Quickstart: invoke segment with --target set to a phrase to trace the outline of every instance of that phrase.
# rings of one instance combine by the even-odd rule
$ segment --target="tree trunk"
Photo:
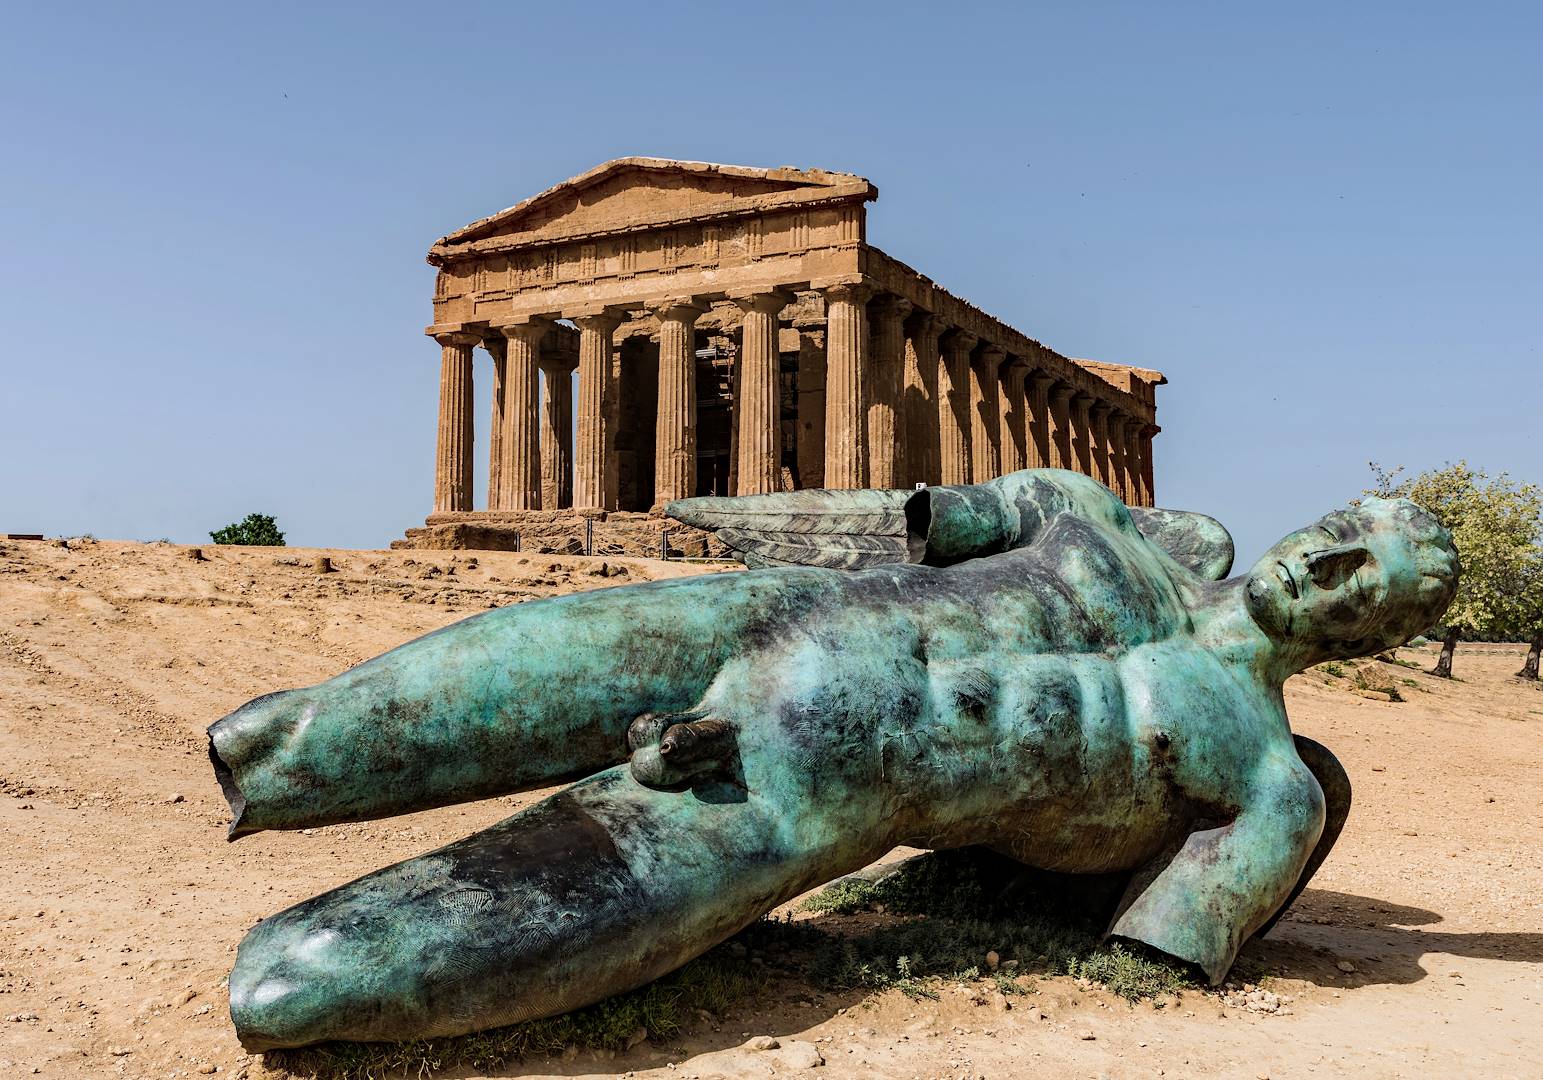
[[[1543,653],[1543,630],[1538,630],[1533,636],[1524,666],[1516,675],[1520,678],[1535,681],[1539,680],[1540,653]]]
[[[1460,630],[1453,628],[1448,630],[1437,665],[1429,673],[1437,677],[1452,678],[1452,661],[1454,652],[1460,636]]]

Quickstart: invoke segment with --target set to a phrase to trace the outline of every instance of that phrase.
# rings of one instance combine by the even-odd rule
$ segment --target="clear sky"
[[[382,546],[430,510],[439,348],[424,336],[433,276],[422,255],[437,236],[611,158],[630,154],[857,171],[879,185],[869,238],[957,293],[1065,353],[1162,369],[1156,459],[1159,503],[1222,517],[1248,562],[1280,534],[1359,494],[1371,459],[1423,468],[1456,458],[1543,481],[1543,427],[1538,424],[1543,306],[1543,7],[1520,3],[605,4],[34,4],[9,6],[0,45],[0,530],[191,542],[252,510],[273,513],[297,545]]]

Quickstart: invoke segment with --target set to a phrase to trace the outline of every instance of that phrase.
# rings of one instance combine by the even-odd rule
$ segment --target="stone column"
[[[580,330],[578,407],[573,500],[574,509],[615,509],[611,503],[612,482],[609,449],[610,435],[606,408],[612,361],[614,331],[621,321],[614,313],[601,312],[584,314],[572,318]]]
[[[1115,489],[1115,482],[1111,470],[1109,447],[1108,422],[1111,407],[1102,400],[1095,399],[1089,407],[1089,454],[1092,466],[1092,476],[1111,490]]]
[[[1005,359],[1005,350],[988,342],[977,350],[972,357],[970,371],[970,429],[972,482],[978,483],[997,477],[1001,472],[1000,447],[1001,436],[1000,415],[1001,411],[999,373],[1000,366]]]
[[[798,390],[796,453],[799,470],[799,488],[823,488],[825,444],[824,432],[825,416],[824,380],[825,374],[824,327],[799,327]]]
[[[502,335],[496,333],[482,339],[481,344],[492,360],[492,384],[487,508],[491,510],[501,508],[503,504],[502,442],[506,353],[505,340]]]
[[[1050,421],[1050,467],[1075,471],[1076,465],[1073,447],[1073,436],[1070,403],[1076,391],[1074,387],[1060,382],[1054,382],[1048,391],[1048,414]]]
[[[1155,493],[1153,452],[1153,437],[1162,430],[1160,426],[1148,424],[1141,426],[1138,443],[1140,460],[1139,464],[1141,483],[1141,506],[1156,506]]]
[[[970,423],[969,416],[970,355],[978,340],[977,336],[959,329],[947,332],[942,342],[943,358],[940,368],[938,397],[940,467],[940,481],[944,484],[971,484]]]
[[[1133,498],[1128,482],[1126,443],[1125,437],[1126,419],[1123,414],[1112,410],[1106,421],[1111,481],[1109,486],[1122,500],[1129,504]]]
[[[1078,391],[1072,395],[1070,402],[1070,439],[1073,464],[1069,467],[1090,477],[1094,475],[1093,468],[1090,422],[1090,409],[1094,400],[1091,395]]]
[[[1001,470],[1004,475],[1027,467],[1027,407],[1025,380],[1028,373],[1027,367],[1015,357],[1010,357],[999,370],[1001,392],[1000,437]]]
[[[901,486],[904,473],[902,457],[909,440],[902,397],[906,364],[906,342],[904,322],[913,307],[909,301],[895,295],[883,295],[870,304],[872,354],[866,416],[868,443],[868,487],[887,489]]]
[[[512,510],[542,509],[538,401],[539,348],[552,325],[547,319],[533,319],[499,326],[507,340],[499,446],[500,498],[497,508]]]
[[[541,366],[542,378],[541,431],[540,436],[542,507],[548,511],[572,507],[572,436],[573,432],[572,385],[573,366],[571,360],[544,359]]]
[[[733,404],[737,433],[737,496],[780,490],[781,443],[778,315],[792,298],[786,292],[771,291],[731,297],[744,313],[736,392]]]
[[[1122,435],[1124,451],[1125,482],[1130,505],[1142,505],[1142,487],[1140,457],[1140,431],[1145,422],[1128,416],[1124,418]]]
[[[472,406],[473,392],[472,352],[480,337],[472,333],[445,333],[435,337],[442,349],[438,426],[436,443],[435,512],[468,511],[472,509],[471,495],[473,434]]]
[[[1029,468],[1052,468],[1051,436],[1053,425],[1050,414],[1049,392],[1055,381],[1053,376],[1042,370],[1034,370],[1029,373],[1026,379],[1027,416],[1026,421],[1026,461]]]
[[[828,488],[862,488],[867,482],[867,445],[865,427],[865,379],[869,348],[866,303],[871,290],[862,283],[840,283],[824,289],[827,316],[825,462],[824,484]]]
[[[696,489],[696,370],[694,325],[707,306],[688,298],[668,300],[656,310],[660,322],[654,492],[654,510],[660,510],[671,501],[692,497]]]
[[[940,484],[938,377],[942,366],[938,338],[947,325],[938,316],[920,311],[905,323],[906,332],[903,379],[903,409],[907,445],[902,457],[901,485],[909,488],[918,483]]]

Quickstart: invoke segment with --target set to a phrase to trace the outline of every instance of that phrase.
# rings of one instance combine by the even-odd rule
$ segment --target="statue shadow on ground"
[[[1283,921],[1265,937],[1248,943],[1240,955],[1233,979],[1252,973],[1268,973],[1299,979],[1327,988],[1342,989],[1381,984],[1398,985],[1415,983],[1431,975],[1422,961],[1428,954],[1445,954],[1453,957],[1543,964],[1543,933],[1486,931],[1457,932],[1434,929],[1445,921],[1441,913],[1354,894],[1307,888]],[[1347,974],[1336,966],[1344,959],[1357,969]]]

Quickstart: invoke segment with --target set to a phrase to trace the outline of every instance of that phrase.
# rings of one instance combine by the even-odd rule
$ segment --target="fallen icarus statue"
[[[253,1051],[333,1040],[395,1040],[462,1033],[568,1011],[666,975],[795,895],[871,863],[898,844],[937,849],[984,845],[1037,869],[1080,874],[1126,872],[1130,881],[1108,932],[1193,964],[1219,983],[1244,942],[1279,916],[1327,853],[1348,810],[1349,782],[1328,750],[1289,731],[1282,683],[1309,665],[1395,646],[1439,621],[1455,590],[1457,560],[1447,532],[1412,502],[1371,499],[1283,538],[1244,576],[1226,580],[1233,549],[1224,528],[1200,515],[1128,508],[1099,483],[1072,472],[1032,469],[978,485],[915,491],[815,491],[674,503],[670,516],[712,530],[756,569],[599,590],[500,608],[433,632],[316,686],[259,697],[210,728],[212,761],[235,815],[230,836],[384,817],[575,780],[556,794],[476,835],[369,875],[266,919],[245,936],[229,983],[232,1018],[243,1044]]]

